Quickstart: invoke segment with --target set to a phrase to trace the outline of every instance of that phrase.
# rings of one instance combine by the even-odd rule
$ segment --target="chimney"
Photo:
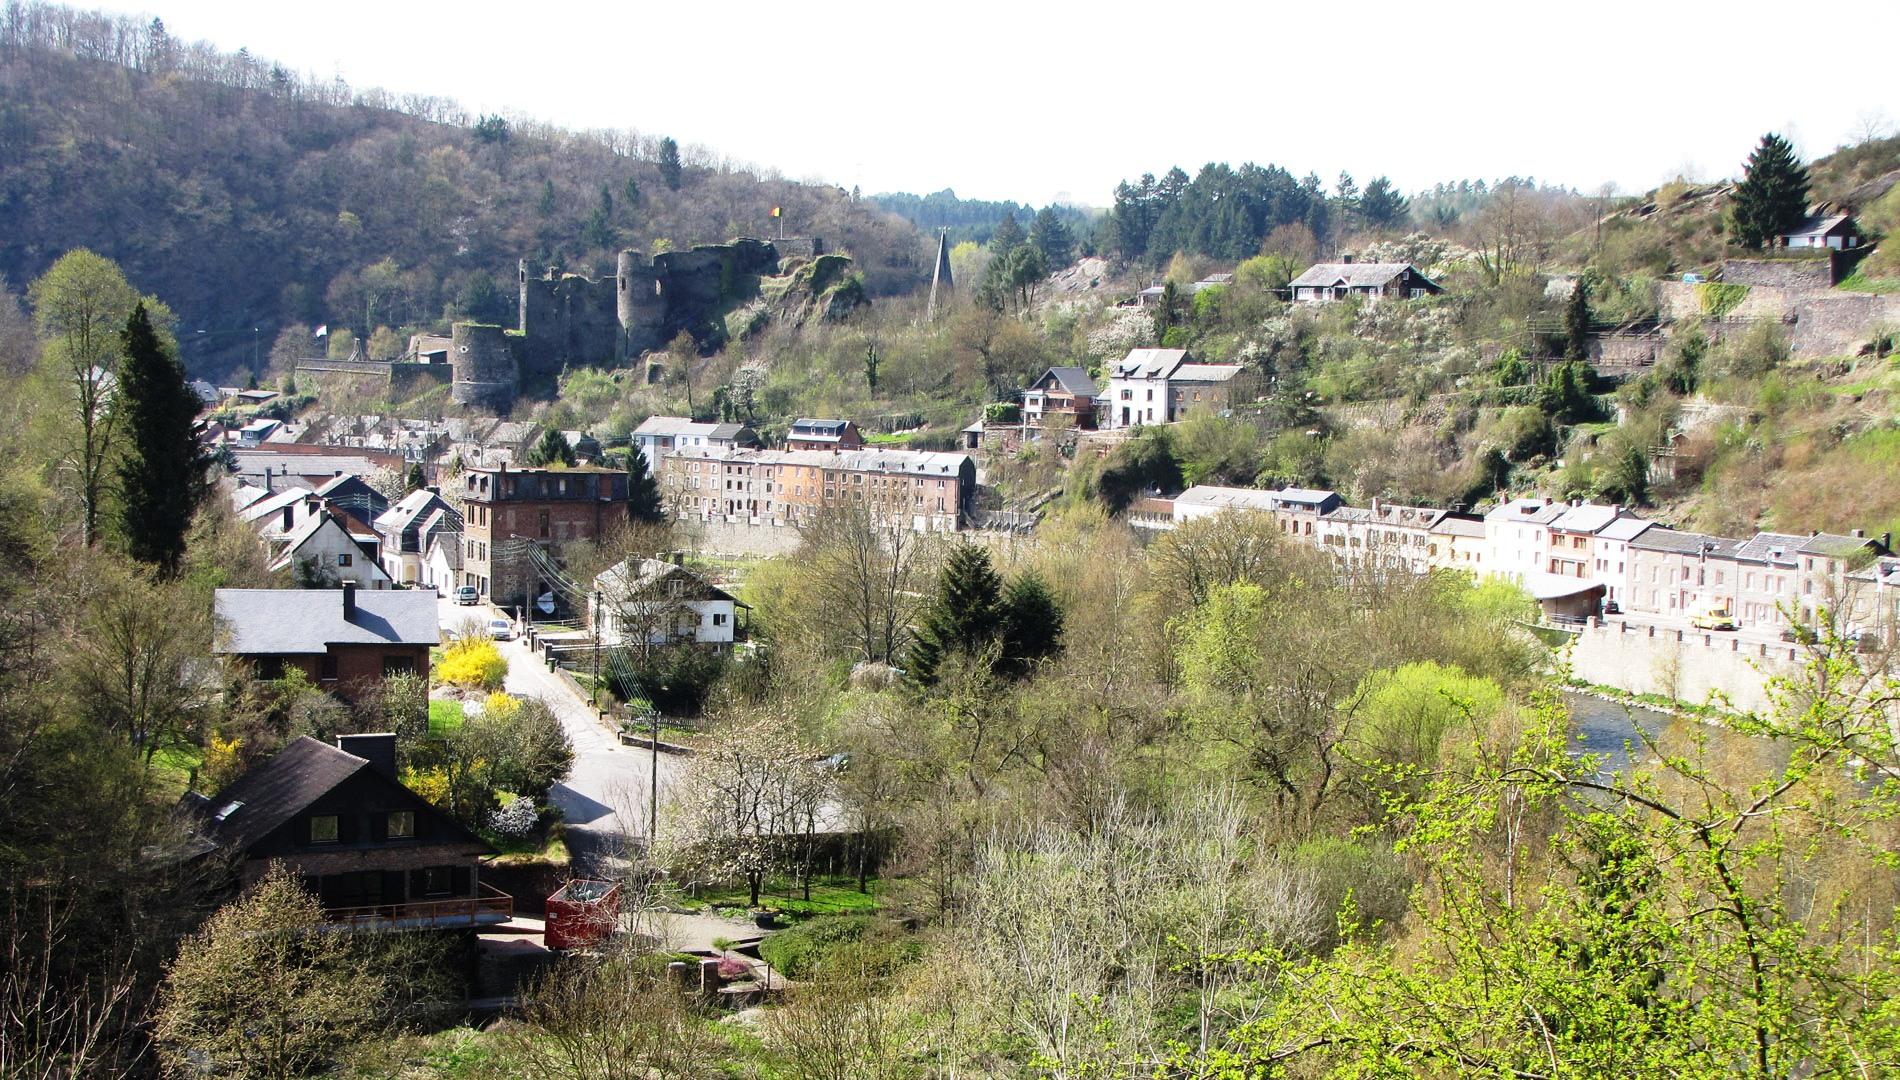
[[[1381,505],[1380,500],[1377,496],[1371,497],[1370,506],[1371,512],[1375,517],[1379,515]]]
[[[265,480],[265,491],[269,494],[274,493],[272,477],[272,467],[267,464],[265,470],[264,478]]]
[[[282,510],[282,527],[284,531],[288,532],[294,527],[295,504],[286,506]]]
[[[1341,256],[1341,260],[1343,264],[1350,265],[1354,263],[1355,257],[1353,254],[1348,253]]]
[[[340,734],[337,739],[337,747],[346,753],[366,760],[374,770],[392,780],[397,780],[396,734],[392,733]]]
[[[356,614],[356,586],[354,582],[345,582],[342,586],[342,605],[343,615],[346,622],[352,622]]]

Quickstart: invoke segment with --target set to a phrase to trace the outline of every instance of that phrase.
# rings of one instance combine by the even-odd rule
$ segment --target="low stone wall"
[[[1881,295],[1857,293],[1834,293],[1827,295],[1805,298],[1794,304],[1794,324],[1791,343],[1792,354],[1799,358],[1856,355],[1878,332],[1900,330],[1900,295]]]
[[[1831,261],[1824,254],[1809,258],[1765,259],[1729,259],[1724,261],[1721,276],[1722,282],[1752,286],[1771,286],[1796,289],[1828,289],[1835,283],[1831,272]]]
[[[1579,633],[1571,652],[1572,675],[1578,679],[1638,694],[1654,694],[1696,704],[1707,703],[1713,694],[1726,697],[1726,709],[1757,713],[1770,707],[1765,685],[1770,677],[1796,675],[1800,668],[1799,647],[1789,644],[1767,645],[1743,641],[1732,633],[1636,626],[1615,622],[1587,628]]]
[[[691,522],[684,527],[694,541],[695,550],[706,553],[731,555],[774,556],[790,554],[797,548],[800,540],[799,530],[790,526],[751,525],[720,522],[716,523]]]

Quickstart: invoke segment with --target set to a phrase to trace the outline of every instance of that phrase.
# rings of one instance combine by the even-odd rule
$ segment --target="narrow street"
[[[653,757],[648,750],[623,746],[597,717],[587,700],[577,694],[520,640],[497,643],[510,668],[503,687],[511,694],[544,700],[562,722],[575,751],[575,759],[568,779],[553,789],[550,800],[563,811],[567,825],[566,840],[577,874],[610,874],[630,841],[644,841],[649,823]],[[485,623],[499,614],[487,604],[464,608],[445,597],[438,602],[445,636],[472,618]],[[682,763],[675,757],[661,753],[657,759],[661,802],[678,779]]]

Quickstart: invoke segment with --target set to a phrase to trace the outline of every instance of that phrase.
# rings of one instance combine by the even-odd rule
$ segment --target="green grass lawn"
[[[558,866],[567,866],[570,861],[570,856],[562,838],[534,838],[513,839],[498,836],[484,830],[482,836],[499,852],[492,862],[500,864],[543,862]]]
[[[201,769],[203,762],[203,749],[195,744],[180,742],[160,749],[154,755],[151,761],[154,779],[161,790],[170,797],[175,798],[183,794],[196,770]]]
[[[456,700],[432,699],[429,703],[429,733],[431,737],[442,738],[460,729],[465,721],[465,712],[463,703]]]
[[[1900,278],[1880,278],[1868,277],[1857,271],[1836,285],[1837,290],[1845,291],[1887,294],[1900,292]]]
[[[813,880],[810,901],[804,900],[802,891],[793,878],[769,879],[760,896],[761,905],[777,909],[795,918],[834,914],[872,914],[879,909],[879,880],[873,877],[868,883],[869,893],[859,893],[855,877],[820,877]],[[700,902],[708,906],[745,908],[749,905],[749,891],[742,883],[701,894]]]

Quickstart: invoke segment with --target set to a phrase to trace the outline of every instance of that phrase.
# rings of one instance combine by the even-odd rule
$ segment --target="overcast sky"
[[[1808,158],[1900,120],[1900,80],[1884,68],[1900,31],[1897,0],[1837,0],[1805,6],[1749,0],[1700,5],[1661,0],[1361,3],[1039,3],[1035,0],[795,4],[718,0],[422,3],[404,0],[261,3],[256,0],[106,1],[106,9],[162,16],[173,35],[252,53],[352,85],[454,97],[473,112],[513,111],[574,128],[613,127],[666,135],[801,179],[923,193],[951,187],[965,197],[1106,204],[1118,180],[1213,161],[1273,163],[1333,180],[1343,168],[1363,182],[1383,172],[1408,191],[1459,178],[1529,175],[1590,191],[1607,182],[1638,192],[1680,173],[1700,180],[1732,175],[1763,131],[1784,131]]]

